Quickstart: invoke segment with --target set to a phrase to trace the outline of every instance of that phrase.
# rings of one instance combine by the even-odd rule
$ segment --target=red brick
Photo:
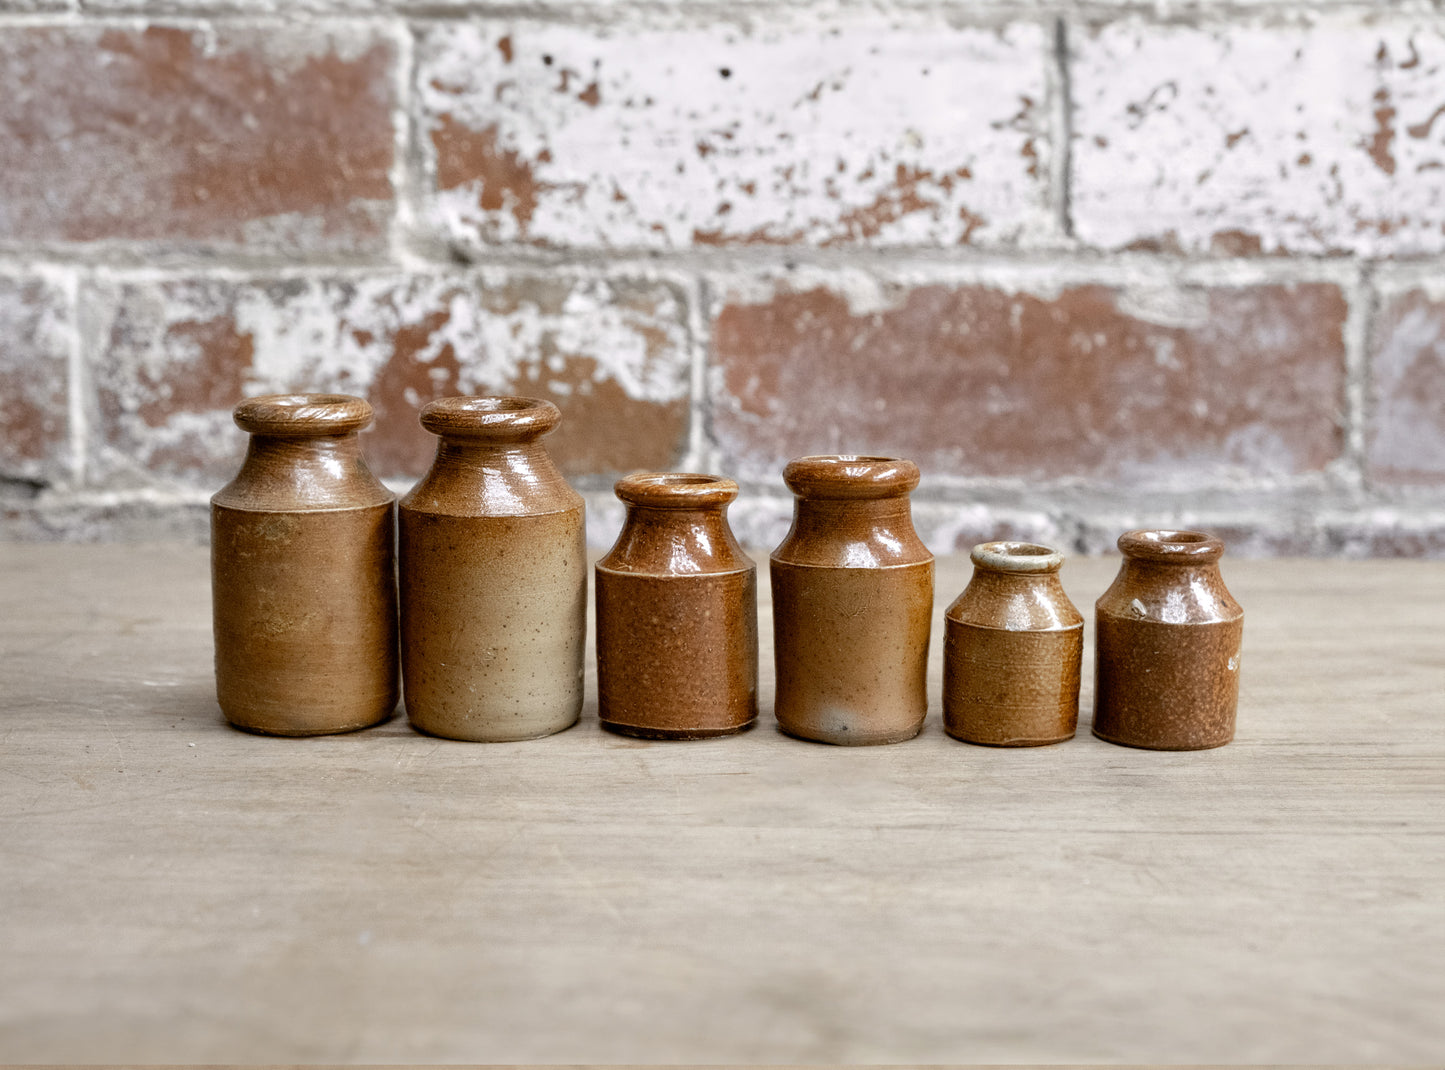
[[[389,41],[358,30],[329,32],[292,24],[259,27],[220,23],[209,27],[17,26],[0,31],[0,169],[5,178],[5,197],[0,203],[0,243],[153,242],[168,248],[225,247],[292,252],[370,251],[384,247],[391,208],[393,46]]]
[[[600,248],[766,245],[1005,245],[1054,235],[1048,196],[1048,75],[1051,36],[1040,22],[968,28],[945,16],[894,12],[814,26],[781,17],[709,26],[662,19],[624,29],[538,21],[440,23],[425,29],[418,44],[420,123],[433,181],[430,218],[448,240],[474,246],[503,243]]]
[[[71,328],[69,300],[62,290],[45,279],[0,277],[0,478],[47,483],[63,475],[68,467],[68,333]]]
[[[1367,472],[1372,479],[1383,484],[1410,484],[1445,485],[1445,297],[1433,298],[1422,290],[1413,290],[1383,300],[1375,321],[1371,346],[1371,377],[1373,398],[1367,432]]]
[[[722,281],[713,327],[713,431],[730,468],[756,475],[775,474],[791,455],[826,452],[888,453],[913,457],[929,475],[1042,479],[1095,479],[1121,485],[1185,487],[1246,477],[1278,478],[1319,471],[1340,454],[1344,439],[1337,421],[1343,404],[1345,300],[1333,285],[1189,288],[1134,292],[1095,284],[1066,288],[1050,296],[977,285],[887,285],[850,303],[857,281],[818,276],[790,285]]]
[[[245,441],[230,421],[230,409],[243,395],[276,391],[337,390],[371,398],[377,423],[364,439],[367,457],[380,476],[415,477],[429,466],[437,441],[418,426],[417,411],[430,398],[460,393],[517,393],[553,399],[563,411],[562,425],[547,443],[563,470],[575,476],[673,465],[685,447],[689,414],[689,348],[686,303],[670,285],[642,281],[487,272],[461,276],[381,276],[125,282],[89,293],[106,339],[92,371],[97,386],[95,471],[106,479],[216,484],[233,473]]]

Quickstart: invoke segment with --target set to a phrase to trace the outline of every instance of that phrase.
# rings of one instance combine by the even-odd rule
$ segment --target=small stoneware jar
[[[301,736],[351,731],[377,723],[392,714],[397,702],[397,633],[394,558],[394,496],[370,472],[362,456],[357,432],[372,422],[372,408],[360,398],[328,394],[254,396],[235,407],[234,421],[252,437],[238,476],[211,498],[211,560],[217,696],[224,715],[237,727],[266,734]]]
[[[536,738],[563,730],[577,721],[583,698],[586,591],[584,502],[560,474],[540,440],[561,420],[558,408],[546,401],[526,397],[460,397],[433,400],[421,411],[421,425],[440,439],[429,473],[401,500],[399,511],[402,666],[405,704],[412,726],[429,734],[467,741],[496,742]]]
[[[951,736],[972,743],[996,746],[1041,746],[1073,738],[1077,725],[1084,619],[1064,592],[1058,576],[1063,556],[1047,546],[1005,541],[975,545],[970,556],[976,569],[968,585],[946,611],[943,698],[945,729]]]
[[[1108,741],[1134,747],[1164,750],[1195,750],[1222,746],[1234,737],[1244,612],[1225,587],[1217,564],[1225,549],[1220,539],[1194,531],[1138,530],[1125,533],[1117,542],[1125,558],[1113,584],[1096,603],[1096,646],[1094,735]]]
[[[756,720],[758,679],[756,567],[735,540],[726,518],[726,507],[739,494],[736,482],[713,475],[684,473],[643,473],[621,479],[614,489],[627,508],[626,520],[614,547],[596,565],[597,654],[600,721],[611,731],[648,738],[691,739],[731,734],[749,726]]]
[[[796,497],[792,528],[769,559],[773,602],[777,721],[783,732],[806,739],[842,745],[886,744],[910,739],[920,731],[927,712],[926,674],[933,599],[934,560],[913,529],[909,495],[919,482],[919,469],[910,461],[889,457],[817,456],[794,459],[784,469],[783,478]]]

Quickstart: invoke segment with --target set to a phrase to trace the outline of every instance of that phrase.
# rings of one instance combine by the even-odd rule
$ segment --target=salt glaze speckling
[[[404,497],[399,508],[402,663],[405,703],[412,726],[429,734],[479,743],[537,738],[558,732],[577,722],[582,706],[586,617],[584,501],[564,480],[540,440],[560,422],[561,412],[550,402],[530,398],[460,396],[434,400],[421,411],[421,425],[439,437],[436,459],[425,477]]]
[[[927,713],[926,673],[932,611],[934,559],[913,529],[909,495],[921,479],[917,466],[907,459],[835,455],[797,458],[785,467],[783,478],[796,497],[792,528],[770,557],[777,683],[775,715],[782,731],[804,739],[843,745],[887,744],[910,739],[919,733]]]
[[[977,544],[970,555],[976,569],[967,587],[946,610],[943,696],[944,724],[948,734],[966,742],[996,746],[1039,746],[1068,740],[1076,734],[1085,620],[1065,594],[1058,575],[1064,557],[1049,547],[1029,543],[1002,541]]]
[[[272,735],[303,736],[351,731],[372,725],[392,715],[398,699],[396,593],[394,563],[394,496],[370,472],[361,453],[358,432],[372,422],[372,407],[360,398],[335,393],[255,396],[235,406],[234,422],[251,436],[239,474],[211,499],[211,563],[217,699],[226,718],[236,727]]]
[[[692,739],[730,734],[748,727],[756,720],[758,680],[756,567],[736,541],[726,520],[726,507],[739,494],[736,482],[714,475],[687,473],[641,473],[619,480],[614,490],[627,507],[627,517],[615,545],[596,565],[597,661],[600,723],[614,732],[647,738]]]
[[[1221,746],[1234,739],[1244,612],[1223,584],[1218,562],[1224,551],[1222,540],[1198,531],[1136,530],[1121,535],[1117,545],[1125,556],[1115,581],[1096,603],[1094,735],[1125,746],[1164,750],[1197,750]]]

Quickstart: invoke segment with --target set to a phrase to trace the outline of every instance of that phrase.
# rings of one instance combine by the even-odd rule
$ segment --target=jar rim
[[[973,547],[970,556],[971,560],[976,566],[990,570],[1015,573],[1050,573],[1058,571],[1063,566],[1064,558],[1059,551],[1045,545],[1018,541],[1002,540],[978,544]]]
[[[561,412],[553,402],[530,397],[503,395],[456,395],[433,400],[422,408],[419,419],[424,429],[441,437],[482,438],[500,441],[529,439],[546,435],[556,427],[561,419]]]
[[[638,472],[622,478],[615,483],[614,489],[618,498],[627,504],[655,508],[690,509],[724,505],[736,499],[739,492],[738,484],[732,479],[712,474],[688,472]]]
[[[253,396],[244,399],[233,408],[233,421],[243,430],[251,434],[298,437],[337,435],[357,432],[372,423],[373,413],[371,405],[360,397],[337,393],[292,393]]]
[[[1164,563],[1205,563],[1217,560],[1224,554],[1224,544],[1220,538],[1204,532],[1180,529],[1136,529],[1123,533],[1117,540],[1118,549],[1127,557]]]
[[[905,496],[918,486],[921,478],[917,465],[909,459],[889,456],[840,454],[836,455],[810,455],[793,459],[784,468],[783,479],[796,496],[807,499],[857,500]]]

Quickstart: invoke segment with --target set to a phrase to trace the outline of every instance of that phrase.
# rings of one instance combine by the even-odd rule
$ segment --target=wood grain
[[[420,737],[401,718],[357,735],[300,740],[253,737],[226,727],[213,701],[206,550],[189,546],[0,546],[0,1060],[133,1062],[619,1062],[770,1061],[1433,1062],[1445,1048],[1445,564],[1224,561],[1225,579],[1247,611],[1239,736],[1228,748],[1188,754],[1123,750],[1087,735],[1091,656],[1087,653],[1080,737],[1060,746],[1013,751],[969,747],[945,737],[938,719],[940,614],[967,578],[967,559],[940,559],[929,724],[915,741],[881,748],[837,749],[782,737],[771,724],[771,644],[763,642],[763,724],[738,738],[658,744],[606,735],[596,725],[594,678],[580,726],[547,740],[485,746]],[[1086,617],[1116,568],[1112,560],[1069,561],[1063,583]],[[770,636],[764,568],[762,636]]]

